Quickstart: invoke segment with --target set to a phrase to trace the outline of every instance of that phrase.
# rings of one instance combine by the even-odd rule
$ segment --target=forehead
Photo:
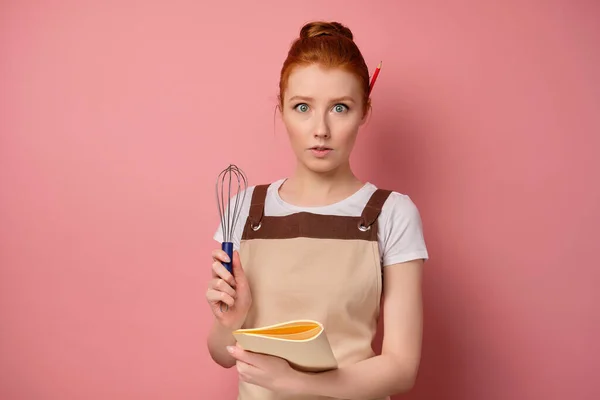
[[[355,75],[341,68],[325,68],[315,64],[315,65],[296,67],[289,75],[286,93],[285,97],[288,99],[293,96],[304,96],[319,99],[334,98],[346,96],[350,96],[355,97],[358,101],[361,97],[361,89],[359,81]]]

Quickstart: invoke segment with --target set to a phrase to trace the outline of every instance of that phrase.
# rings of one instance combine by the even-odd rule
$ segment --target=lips
[[[329,153],[333,150],[331,148],[324,146],[314,146],[309,149],[309,150],[313,156],[322,159],[327,157]]]

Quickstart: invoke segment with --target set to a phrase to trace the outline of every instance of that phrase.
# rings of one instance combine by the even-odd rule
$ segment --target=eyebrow
[[[310,97],[304,96],[294,96],[289,99],[289,101],[301,100],[304,101],[314,101],[314,99]],[[334,102],[349,101],[354,102],[354,99],[350,96],[343,96],[341,97],[332,99],[332,102]]]

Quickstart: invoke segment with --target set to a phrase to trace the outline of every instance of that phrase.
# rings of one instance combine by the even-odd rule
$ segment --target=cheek
[[[305,124],[298,120],[293,118],[288,117],[283,119],[284,125],[286,129],[287,133],[292,141],[301,139],[304,136],[306,128]]]
[[[336,136],[340,142],[350,144],[354,141],[358,132],[359,125],[353,120],[348,119],[340,122],[337,127],[336,132],[337,130],[337,135],[334,134],[334,140]]]

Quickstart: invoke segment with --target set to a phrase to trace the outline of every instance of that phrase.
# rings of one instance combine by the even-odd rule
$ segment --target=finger
[[[235,301],[233,297],[226,293],[210,289],[206,292],[206,297],[208,301],[215,304],[221,302],[225,303],[230,307],[234,305]]]
[[[242,361],[237,360],[236,363],[236,367],[239,376],[242,381],[249,383],[256,383],[256,378],[260,372],[260,370],[253,366]]]
[[[226,252],[221,249],[214,249],[212,252],[212,256],[213,260],[217,260],[223,262],[228,262],[232,261],[229,259],[229,257]]]
[[[209,288],[218,291],[225,292],[235,299],[236,295],[236,291],[226,282],[222,279],[217,278],[210,281]]]
[[[228,283],[231,287],[235,287],[235,281],[234,277],[219,261],[215,261],[214,263],[213,261],[212,267],[214,274],[222,279]]]
[[[245,276],[244,271],[242,267],[240,258],[239,254],[237,250],[234,250],[233,254],[232,267],[233,276],[234,276],[236,281],[239,280],[245,280]]]
[[[238,345],[234,346],[228,346],[227,349],[232,356],[237,360],[238,360],[255,367],[260,367],[262,358],[263,355],[247,351]]]

